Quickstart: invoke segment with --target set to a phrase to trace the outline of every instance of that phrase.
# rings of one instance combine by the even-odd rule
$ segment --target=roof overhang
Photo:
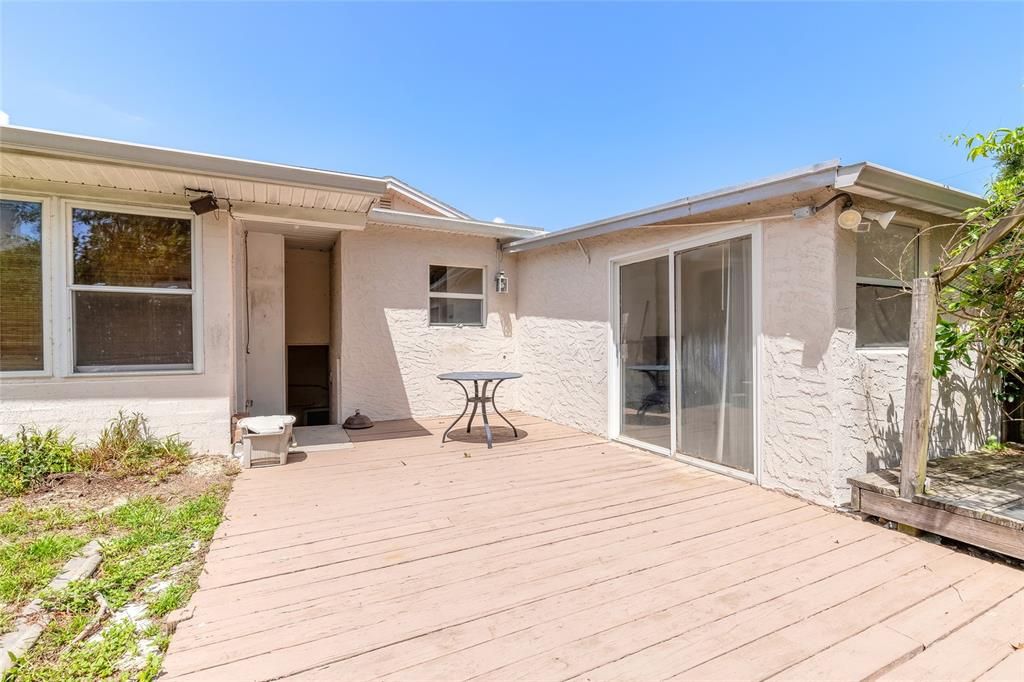
[[[48,192],[114,200],[123,197],[134,203],[142,202],[187,207],[186,188],[209,191],[251,217],[267,212],[267,219],[287,218],[303,222],[350,225],[355,215],[363,219],[375,200],[386,191],[388,184],[384,179],[169,149],[12,126],[1,126],[0,131],[0,180],[6,190]]]
[[[597,221],[540,236],[512,242],[504,247],[507,252],[514,253],[602,235],[629,229],[643,228],[658,223],[689,218],[714,211],[773,198],[801,191],[813,190],[828,186],[834,180],[839,161],[829,161],[745,184],[729,187]]]
[[[758,202],[789,197],[801,192],[830,189],[873,198],[946,217],[957,217],[966,209],[983,204],[983,197],[865,162],[843,167],[837,159],[739,185],[729,187],[566,229],[510,242],[503,247],[506,252],[516,253],[599,236],[606,234],[692,218],[716,211],[731,209]],[[750,220],[756,220],[758,214],[752,213]]]
[[[839,167],[833,187],[837,190],[884,201],[894,204],[952,218],[959,217],[967,210],[985,203],[983,197],[938,183],[866,162]]]
[[[409,227],[501,239],[523,239],[543,234],[543,230],[537,228],[467,219],[436,216],[405,212],[388,209],[372,208],[367,218],[367,224],[374,225]]]

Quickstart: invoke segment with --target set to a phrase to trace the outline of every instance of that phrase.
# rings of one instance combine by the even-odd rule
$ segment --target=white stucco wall
[[[279,234],[259,232],[250,230],[247,235],[247,256],[245,260],[248,270],[246,281],[248,306],[248,342],[244,360],[244,369],[246,376],[246,396],[250,405],[249,410],[252,415],[278,415],[286,412],[287,356],[285,322],[285,238]]]
[[[810,220],[777,220],[763,223],[761,395],[762,484],[828,505],[848,502],[847,477],[894,463],[900,438],[906,351],[862,351],[855,348],[855,238],[835,225],[835,212],[827,211]],[[591,262],[575,242],[520,254],[516,341],[519,365],[527,375],[519,386],[519,405],[524,411],[600,435],[608,434],[609,304],[609,260],[722,228],[680,227],[635,230],[584,240]],[[970,372],[959,372],[957,377],[936,387],[932,453],[945,454],[977,446],[992,429],[996,415],[984,387],[970,386]]]
[[[223,452],[228,451],[233,369],[232,289],[230,275],[228,216],[209,214],[196,220],[201,223],[203,269],[201,273],[203,342],[203,369],[195,374],[118,376],[69,375],[69,360],[65,353],[70,338],[67,330],[67,291],[64,285],[65,272],[54,269],[50,283],[51,317],[53,322],[48,340],[51,352],[51,377],[0,378],[0,432],[11,435],[21,425],[56,426],[84,441],[93,440],[120,408],[144,413],[157,434],[181,433],[198,451]],[[58,231],[50,231],[57,251],[54,262],[62,263],[65,245],[57,240]]]
[[[435,378],[441,372],[478,369],[513,369],[516,365],[513,334],[517,275],[513,263],[507,258],[504,266],[513,283],[511,294],[500,295],[493,293],[493,279],[498,261],[495,239],[462,236],[432,231],[370,226],[363,232],[343,232],[338,242],[341,276],[341,371],[342,417],[350,416],[357,408],[375,420],[458,414],[465,400],[456,385]],[[487,319],[485,327],[430,327],[428,309],[428,270],[430,264],[485,268],[484,287],[487,298]],[[498,402],[502,408],[515,406],[516,381],[501,387]]]

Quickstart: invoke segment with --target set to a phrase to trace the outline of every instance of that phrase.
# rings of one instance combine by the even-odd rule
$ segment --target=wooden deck
[[[866,514],[877,516],[1024,560],[1024,452],[1018,448],[1006,448],[999,453],[977,452],[933,460],[928,463],[926,491],[911,501],[899,499],[899,469],[879,470],[848,479],[852,487],[851,507]]]
[[[784,679],[1024,679],[1024,607],[1024,572],[979,559],[727,478],[525,416],[512,417],[525,433],[516,441],[502,431],[493,450],[483,448],[479,437],[439,446],[444,420],[390,422],[352,435],[354,449],[312,454],[281,467],[244,471],[237,481],[192,605],[195,617],[178,625],[164,665],[170,680],[266,680],[286,677],[327,680],[528,680]]]

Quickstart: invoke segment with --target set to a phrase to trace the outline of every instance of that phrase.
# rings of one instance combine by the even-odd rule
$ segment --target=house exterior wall
[[[51,218],[43,239],[51,237],[52,263],[48,287],[50,330],[47,340],[51,350],[50,376],[10,378],[0,376],[0,433],[11,435],[22,425],[55,426],[85,442],[95,439],[107,422],[122,409],[144,413],[157,435],[177,433],[190,440],[198,451],[221,453],[228,452],[234,360],[232,353],[234,342],[230,264],[230,229],[227,215],[208,214],[195,220],[201,227],[201,245],[202,367],[198,373],[182,374],[147,373],[103,376],[70,375],[67,358],[69,301],[65,282],[67,247],[64,238],[63,212],[56,210],[60,198],[51,198]]]
[[[807,220],[775,220],[763,222],[763,271],[759,295],[762,303],[761,392],[761,483],[820,503],[838,505],[848,501],[847,477],[898,462],[906,357],[906,350],[867,351],[855,348],[855,235],[838,229],[831,209]],[[610,319],[610,260],[725,228],[707,227],[648,228],[583,240],[590,259],[575,242],[518,254],[517,268],[519,281],[516,335],[518,365],[526,375],[519,385],[519,407],[524,411],[600,435],[608,435]],[[993,429],[998,416],[982,385],[973,385],[970,371],[960,371],[952,380],[938,383],[934,395],[933,454],[945,454],[979,445]]]
[[[476,369],[513,370],[516,366],[513,330],[515,323],[515,268],[508,258],[503,265],[513,282],[513,293],[501,295],[494,293],[493,280],[497,265],[496,240],[422,230],[370,226],[364,231],[342,233],[338,243],[341,279],[341,370],[342,418],[352,415],[357,408],[376,421],[392,419],[458,414],[465,400],[457,386],[436,379],[438,373]],[[484,327],[442,327],[429,325],[428,294],[428,269],[431,264],[485,268],[484,279],[487,319]],[[515,405],[515,381],[501,387],[499,404],[510,409]]]
[[[246,237],[246,262],[247,272],[245,286],[248,303],[248,340],[244,362],[244,370],[246,377],[246,395],[251,404],[249,410],[254,415],[282,415],[286,412],[287,360],[285,313],[285,244],[283,235],[249,230]]]

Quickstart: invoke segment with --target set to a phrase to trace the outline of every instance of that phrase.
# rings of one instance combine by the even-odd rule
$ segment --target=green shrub
[[[0,494],[9,496],[21,494],[53,473],[66,473],[78,468],[73,438],[63,438],[58,429],[51,428],[43,433],[34,427],[28,428],[22,426],[17,435],[10,438],[0,436]]]
[[[145,416],[140,413],[119,411],[118,415],[104,428],[95,446],[86,450],[87,468],[94,470],[107,470],[119,475],[135,475],[145,473],[160,473],[161,468],[173,470],[180,468],[187,461],[191,451],[191,444],[179,438],[176,434],[160,439],[152,434]]]

